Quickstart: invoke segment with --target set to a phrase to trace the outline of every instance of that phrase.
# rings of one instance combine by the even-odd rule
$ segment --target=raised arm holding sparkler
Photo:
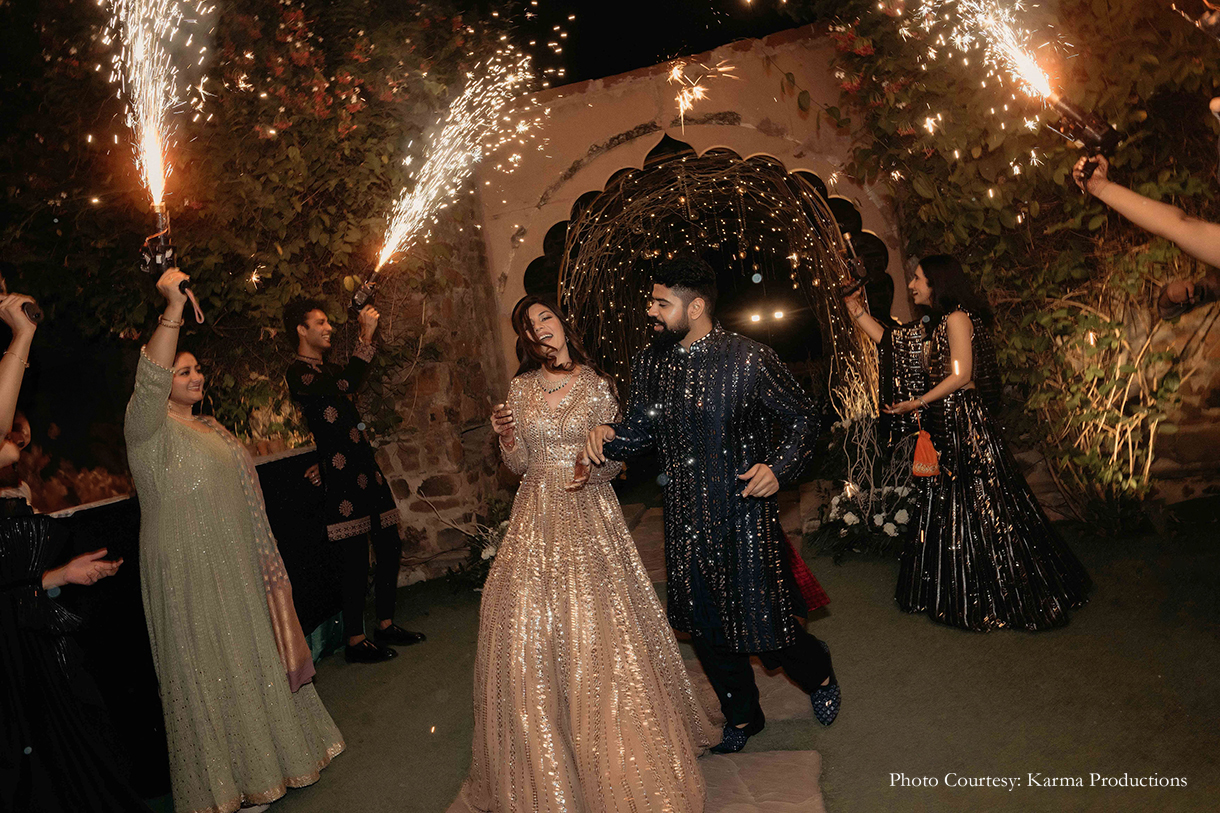
[[[1099,156],[1094,159],[1098,165],[1092,177],[1086,180],[1082,174],[1086,159],[1082,158],[1073,169],[1073,177],[1077,185],[1142,228],[1175,243],[1184,251],[1197,259],[1210,265],[1220,267],[1220,224],[1213,223],[1188,215],[1181,209],[1166,203],[1155,201],[1108,179],[1108,163],[1104,157]]]
[[[1103,202],[1138,226],[1177,245],[1188,254],[1211,266],[1220,267],[1220,225],[1191,216],[1178,207],[1151,199],[1108,179],[1108,162],[1102,155],[1094,158],[1082,158],[1073,169],[1073,178],[1080,188]],[[1200,280],[1174,279],[1163,286],[1157,299],[1157,308],[1162,318],[1168,319],[1183,315],[1196,307],[1220,300],[1220,272],[1213,268]],[[1212,113],[1220,119],[1220,96],[1211,102]],[[1097,168],[1090,174],[1084,170],[1091,164]]]

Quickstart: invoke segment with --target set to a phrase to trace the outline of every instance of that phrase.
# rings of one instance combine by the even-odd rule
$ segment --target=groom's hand
[[[753,466],[743,474],[739,475],[739,479],[748,481],[746,487],[740,496],[744,497],[768,497],[774,495],[779,489],[779,483],[774,473],[768,465],[760,463]]]
[[[614,440],[616,436],[614,429],[607,425],[600,425],[589,431],[585,451],[585,456],[596,465],[603,465],[606,461],[603,451],[604,443]]]

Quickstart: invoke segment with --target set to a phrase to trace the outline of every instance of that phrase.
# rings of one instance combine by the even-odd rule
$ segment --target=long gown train
[[[507,402],[517,418],[518,435],[514,451],[505,455],[509,467],[525,475],[515,499],[510,523],[483,592],[474,691],[475,723],[470,774],[452,810],[565,813],[616,813],[627,810],[696,813],[703,810],[705,790],[696,755],[709,745],[710,722],[696,696],[662,607],[643,566],[609,481],[619,469],[615,463],[596,470],[583,490],[565,491],[589,427],[614,420],[618,407],[606,383],[584,368],[557,409],[548,408],[534,372],[514,379]]]
[[[987,327],[972,314],[975,389],[960,389],[931,405],[929,430],[940,456],[941,473],[923,490],[918,534],[903,547],[896,594],[897,603],[906,612],[925,612],[938,622],[978,631],[1009,627],[1034,631],[1067,624],[1070,610],[1086,604],[1091,582],[1085,570],[1043,512],[1001,435],[1000,425],[991,414],[998,399],[999,381]],[[931,335],[930,369],[933,383],[944,379],[949,373],[950,356],[945,318]]]

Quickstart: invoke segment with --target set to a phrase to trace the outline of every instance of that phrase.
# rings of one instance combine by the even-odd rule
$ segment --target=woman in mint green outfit
[[[186,275],[172,268],[156,284],[168,303],[158,327],[139,358],[135,389],[127,410],[125,429],[129,461],[141,505],[140,562],[143,604],[159,683],[169,749],[174,807],[180,813],[230,813],[243,806],[266,804],[282,796],[287,789],[317,782],[320,770],[344,748],[343,739],[310,682],[314,667],[291,601],[291,588],[269,527],[253,462],[235,438],[213,419],[194,416],[191,408],[202,399],[203,376],[193,355],[175,350],[186,297],[178,288]]]

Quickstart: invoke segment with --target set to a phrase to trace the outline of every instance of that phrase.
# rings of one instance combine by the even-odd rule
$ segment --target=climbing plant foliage
[[[1171,419],[1179,385],[1199,360],[1191,337],[1157,320],[1152,301],[1164,280],[1197,275],[1203,270],[1171,244],[1141,231],[1072,185],[1068,174],[1080,154],[1074,145],[1044,128],[1027,129],[1025,119],[1058,117],[1009,82],[985,81],[977,52],[927,61],[930,42],[900,37],[897,23],[873,2],[789,2],[793,15],[826,26],[837,47],[835,65],[842,97],[821,114],[856,142],[847,172],[857,180],[888,185],[910,257],[949,251],[961,258],[998,310],[997,344],[1006,378],[1028,418],[1020,427],[1042,445],[1071,510],[1081,519],[1120,519],[1150,493],[1157,437],[1177,430]],[[1064,97],[1113,124],[1127,136],[1112,158],[1111,179],[1201,217],[1218,220],[1216,124],[1206,106],[1220,91],[1220,45],[1161,4],[1127,0],[1062,0],[1039,9],[1071,51],[1038,50],[1042,65]]]
[[[340,355],[355,337],[342,327],[352,287],[373,268],[390,205],[406,178],[403,157],[422,148],[420,136],[461,87],[465,72],[496,46],[500,32],[466,22],[454,5],[443,2],[373,3],[247,0],[219,5],[203,114],[183,116],[167,201],[180,260],[207,315],[206,325],[185,329],[182,344],[204,360],[209,371],[209,405],[223,423],[252,438],[300,432],[287,403],[282,373],[295,347],[282,337],[282,305],[296,296],[314,296],[327,303]],[[12,4],[4,12],[6,131],[0,163],[4,181],[3,271],[11,289],[35,294],[48,312],[48,331],[70,321],[88,340],[117,343],[131,358],[152,331],[161,304],[149,277],[137,271],[137,250],[154,226],[147,199],[133,168],[120,106],[107,79],[111,49],[100,38],[104,19],[95,2],[50,0],[40,4]],[[393,423],[392,394],[382,384],[431,351],[409,331],[423,332],[422,326],[402,330],[377,358],[368,413]],[[451,248],[439,240],[419,250],[403,263],[400,285],[428,292],[448,285],[442,267]]]

